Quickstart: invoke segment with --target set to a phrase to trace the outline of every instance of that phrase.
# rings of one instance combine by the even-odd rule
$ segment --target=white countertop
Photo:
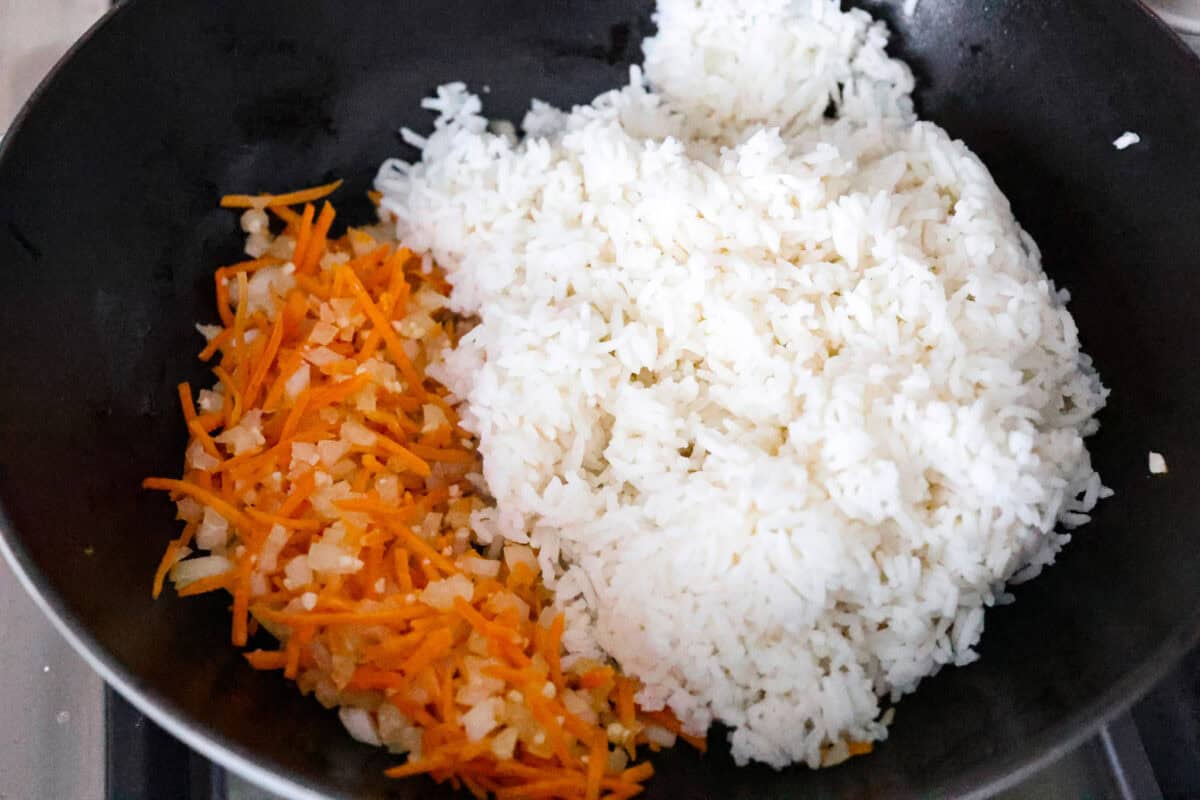
[[[7,563],[0,558],[0,732],[0,800],[34,800],[38,798],[62,798],[66,800],[99,800],[104,797],[105,733],[103,683],[54,629],[20,586]]]

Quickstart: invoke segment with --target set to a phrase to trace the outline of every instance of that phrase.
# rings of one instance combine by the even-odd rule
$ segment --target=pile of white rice
[[[386,162],[376,182],[406,244],[429,251],[449,272],[454,310],[480,319],[436,374],[464,401],[465,426],[480,436],[487,486],[497,505],[474,520],[481,536],[532,543],[569,619],[567,647],[577,654],[607,654],[646,685],[638,700],[652,709],[668,704],[694,733],[718,719],[730,726],[733,757],[776,765],[829,763],[845,756],[848,743],[886,737],[886,706],[943,665],[972,662],[986,607],[1007,599],[1002,585],[1048,564],[1089,510],[1106,493],[1084,447],[1106,394],[1081,350],[1072,318],[988,171],[962,143],[912,114],[910,70],[886,55],[887,30],[862,11],[842,11],[838,0],[659,0],[657,36],[645,42],[645,74],[634,68],[629,85],[566,113],[534,101],[521,138],[490,132],[479,99],[460,84],[444,86],[425,106],[440,114],[428,139],[407,134],[423,151],[420,163]]]

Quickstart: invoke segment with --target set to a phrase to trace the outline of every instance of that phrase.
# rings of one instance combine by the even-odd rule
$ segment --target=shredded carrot
[[[285,658],[284,673],[287,678],[295,679],[298,675],[302,654],[313,638],[314,630],[311,626],[306,625],[295,629],[285,644]]]
[[[409,554],[404,548],[396,547],[393,551],[393,561],[395,569],[397,584],[401,592],[408,593],[412,591],[413,587],[411,567],[409,561]]]
[[[409,607],[389,610],[354,612],[284,612],[261,608],[255,609],[255,615],[277,623],[288,625],[300,625],[307,624],[333,627],[341,625],[378,625],[401,624],[429,613],[428,608],[415,604]]]
[[[293,263],[299,264],[304,262],[312,236],[315,211],[315,206],[306,204],[302,213],[296,236],[296,241],[293,252]]]
[[[616,682],[616,695],[615,700],[618,719],[627,728],[632,727],[636,721],[636,714],[633,697],[634,693],[634,685],[632,681],[626,678],[618,678]]]
[[[195,421],[205,433],[210,433],[223,424],[223,415],[218,412],[207,412],[196,416]]]
[[[295,228],[299,223],[300,216],[286,206],[274,205],[266,208],[278,217],[290,228]]]
[[[349,498],[335,501],[335,506],[345,511],[359,511],[384,517],[399,522],[411,522],[421,515],[421,511],[414,506],[389,506],[381,502],[369,499]],[[378,471],[382,471],[382,465],[368,453],[364,453],[363,457],[364,467],[368,468],[367,463],[368,459],[374,462]]]
[[[669,711],[644,711],[640,714],[645,720],[665,729],[688,742],[691,746],[701,752],[706,752],[707,744],[705,739],[685,733],[679,720]]]
[[[455,688],[455,679],[454,670],[451,666],[445,670],[440,682],[438,696],[440,717],[445,724],[455,725],[458,721],[458,714],[454,692]]]
[[[320,521],[311,519],[295,519],[276,514],[271,514],[247,507],[246,513],[252,518],[269,526],[274,525],[279,525],[285,528],[313,531],[320,531],[324,527]]]
[[[426,758],[414,762],[410,762],[404,766],[391,768],[385,771],[386,776],[396,778],[401,778],[424,773],[443,768],[449,765],[445,760],[436,758]]]
[[[377,590],[377,582],[381,575],[381,548],[364,544],[362,557],[364,564],[361,575],[362,584],[364,588],[363,593],[368,597],[374,598],[382,594],[382,590]],[[369,472],[364,470],[358,474],[370,476]]]
[[[363,666],[357,668],[351,678],[349,685],[356,689],[400,689],[405,687],[407,683],[403,676],[392,671]]]
[[[271,412],[276,411],[286,389],[287,381],[303,366],[303,354],[297,351],[290,354],[282,360],[278,373],[268,392],[263,404],[264,411]],[[285,320],[285,336],[287,333],[287,325]]]
[[[193,596],[223,589],[228,589],[236,578],[236,570],[231,570],[226,572],[198,579],[182,587],[177,589],[177,594],[181,597]]]
[[[173,492],[190,496],[197,501],[212,508],[228,520],[242,527],[248,531],[254,530],[255,526],[249,517],[240,510],[230,505],[220,497],[210,491],[195,484],[179,480],[160,478],[148,478],[143,481],[143,487],[147,489],[155,489]]]
[[[311,387],[302,391],[296,399],[286,418],[282,429],[280,433],[280,439],[285,440],[289,439],[299,426],[308,408],[309,399],[311,395]]]
[[[545,645],[544,656],[547,662],[551,676],[555,684],[559,686],[563,686],[563,678],[560,659],[561,641],[565,624],[565,617],[560,613],[554,617],[548,633],[545,638]]]
[[[203,449],[210,455],[221,461],[222,455],[216,444],[200,422],[198,417],[194,417],[187,421],[186,425],[196,441],[200,442]]]
[[[234,318],[233,347],[239,351],[245,347],[245,332],[249,317],[249,302],[248,279],[245,272],[236,272],[235,277],[238,288],[238,298]]]
[[[356,393],[371,382],[371,377],[367,375],[358,375],[346,381],[333,385],[309,396],[308,403],[304,410],[306,414],[315,412],[322,408],[339,402]]]
[[[409,470],[421,477],[428,477],[432,471],[428,463],[404,446],[384,435],[378,433],[377,442],[380,449],[392,454],[401,460]]]
[[[313,232],[303,255],[303,260],[296,263],[296,271],[302,274],[311,274],[316,268],[320,259],[325,252],[326,238],[335,216],[331,203],[325,202],[321,212],[314,226]]]
[[[601,687],[608,683],[612,680],[614,673],[613,669],[607,666],[603,666],[592,670],[580,676],[579,685],[582,688],[589,689]]]
[[[382,337],[398,367],[413,391],[419,396],[425,396],[422,388],[423,380],[417,374],[398,337],[390,325],[390,321],[386,319],[372,300],[357,276],[344,268],[338,271],[346,276],[347,282],[369,318]]]
[[[419,443],[412,443],[408,448],[412,454],[427,462],[434,462],[468,464],[474,463],[477,457],[474,453],[463,449],[443,448],[430,447]]]
[[[850,756],[854,757],[871,753],[873,750],[873,743],[869,741],[864,742],[850,741],[848,744],[848,749]]]
[[[460,538],[463,521],[486,503],[468,478],[481,470],[478,452],[441,386],[422,372],[458,330],[458,320],[442,312],[427,340],[405,340],[391,323],[414,312],[417,293],[449,291],[441,271],[420,270],[412,251],[359,229],[331,239],[333,205],[316,206],[338,183],[283,195],[229,195],[221,203],[228,208],[268,208],[288,226],[296,286],[251,304],[248,275],[283,261],[270,255],[220,268],[214,281],[222,325],[199,354],[202,360],[218,359],[212,369],[223,395],[220,410],[199,414],[189,383],[176,387],[188,434],[212,459],[192,458],[182,479],[146,478],[144,488],[169,492],[189,521],[180,537],[169,542],[154,574],[152,592],[157,598],[181,557],[189,553],[203,517],[184,500],[215,512],[229,524],[219,552],[233,564],[230,570],[176,587],[181,597],[219,590],[232,594],[231,641],[243,647],[259,627],[280,639],[280,647],[244,653],[251,669],[277,671],[327,702],[392,706],[421,732],[421,757],[386,772],[395,777],[423,774],[496,798],[630,798],[654,771],[644,762],[618,774],[609,770],[608,725],[618,721],[630,732],[620,744],[632,758],[646,742],[645,725],[657,724],[702,747],[669,713],[642,711],[633,701],[639,685],[610,665],[589,662],[563,668],[564,615],[540,625],[552,596],[528,564],[497,559],[487,576],[474,569],[490,557]],[[466,721],[483,685],[517,715],[481,738],[468,738]],[[499,754],[493,746],[509,722],[520,727],[520,742]],[[591,722],[563,704],[570,692],[592,704]],[[427,430],[428,404],[438,407],[449,423]],[[293,379],[304,368],[308,380],[293,389]]]
[[[453,635],[447,629],[439,629],[428,636],[417,650],[402,666],[400,671],[406,674],[414,675],[448,653],[453,643]]]
[[[276,266],[285,263],[278,258],[270,256],[262,257],[240,262],[221,268],[217,270],[218,276],[226,276],[240,272],[254,272],[267,267]]]
[[[172,541],[165,550],[154,576],[152,586],[152,598],[157,599],[160,595],[163,588],[165,578],[169,570],[176,562],[176,557],[179,547],[176,541]]]
[[[277,670],[284,669],[287,664],[287,660],[288,656],[286,652],[256,650],[243,654],[249,664],[257,670]]]
[[[257,399],[257,395],[269,371],[273,365],[282,341],[283,331],[283,316],[279,315],[273,325],[266,349],[254,370],[243,400],[246,406],[253,407]]]
[[[449,574],[457,571],[452,562],[442,554],[438,552],[406,526],[402,525],[393,525],[390,529],[394,531],[405,541],[409,548],[421,556],[431,564],[444,573]]]
[[[297,480],[293,482],[292,493],[277,510],[277,514],[282,517],[289,518],[306,502],[316,488],[315,481],[311,473],[306,473]]]
[[[470,625],[486,637],[502,642],[511,640],[515,632],[495,622],[485,619],[471,604],[459,597],[454,600],[455,608]]]
[[[220,205],[225,208],[260,208],[298,205],[317,201],[333,193],[342,185],[343,180],[337,180],[327,184],[284,194],[276,195],[265,194],[253,195],[228,194],[221,198]]]
[[[222,366],[213,367],[213,371],[225,389],[224,412],[225,420],[224,427],[231,427],[236,424],[236,420],[240,418],[242,406],[242,400],[238,382]]]
[[[190,422],[196,418],[196,414],[190,385],[186,382],[182,382],[177,387],[184,418],[186,422]]]
[[[232,329],[225,328],[212,338],[200,352],[197,357],[203,361],[207,361],[211,359],[214,354],[232,338]],[[225,305],[225,313],[228,314],[228,307]],[[220,301],[217,307],[222,308]]]
[[[232,624],[232,631],[231,638],[234,646],[245,646],[248,636],[248,617],[250,594],[250,579],[253,562],[251,558],[247,557],[240,560],[237,569],[233,593]]]
[[[178,559],[177,555],[181,549],[187,547],[199,525],[198,519],[187,523],[179,538],[169,543],[157,568],[154,577],[152,587],[152,598],[157,599],[163,588],[165,579],[170,569]]]
[[[234,319],[230,306],[229,293],[228,289],[229,281],[227,276],[219,269],[215,274],[216,298],[218,312],[225,327],[228,337],[232,337],[232,326]]]
[[[599,800],[602,779],[607,764],[608,750],[606,741],[602,736],[596,738],[589,754],[589,761],[586,775],[587,781],[585,795],[585,800]]]

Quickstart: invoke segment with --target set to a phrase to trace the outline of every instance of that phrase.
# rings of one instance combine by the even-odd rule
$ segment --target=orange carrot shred
[[[245,646],[248,636],[248,617],[250,588],[249,583],[253,561],[249,558],[243,558],[238,566],[236,580],[234,585],[232,618],[232,641],[235,646]]]
[[[446,762],[439,759],[421,759],[421,760],[409,763],[403,766],[391,768],[384,772],[388,777],[399,778],[426,773],[446,766]]]
[[[619,721],[627,728],[632,728],[636,721],[636,715],[633,698],[634,692],[634,683],[628,678],[621,677],[616,680],[616,710]]]
[[[274,324],[264,353],[255,368],[243,399],[246,406],[253,407],[257,399],[257,395],[268,372],[273,365],[283,338],[283,315],[278,315]]]
[[[225,420],[224,427],[231,427],[237,422],[231,421],[240,418],[242,402],[240,389],[236,380],[222,367],[213,367],[213,371],[225,388],[224,410]]]
[[[873,751],[873,743],[869,741],[862,742],[854,741],[850,741],[848,744],[848,751],[851,757],[868,754]]]
[[[177,595],[181,597],[194,596],[220,590],[228,590],[236,578],[236,570],[230,570],[223,573],[198,579],[181,587],[177,587]]]
[[[410,620],[428,613],[427,609],[415,605],[410,607],[398,609],[357,612],[281,612],[263,608],[256,609],[255,614],[271,621],[286,625],[308,624],[326,626],[353,625],[385,625],[406,623]]]
[[[335,216],[333,208],[329,203],[325,202],[313,229],[311,237],[303,254],[303,260],[296,260],[296,271],[302,274],[310,274],[315,271],[325,251],[326,238]]]
[[[357,276],[344,268],[340,268],[339,273],[345,275],[352,290],[371,322],[379,331],[392,356],[405,379],[410,385],[410,389],[420,396],[424,396],[422,379],[418,376],[399,339],[392,329],[389,321],[385,318],[371,299]]]
[[[203,504],[211,507],[228,520],[249,532],[255,530],[256,526],[248,516],[210,491],[191,483],[179,480],[160,478],[148,478],[143,481],[143,488],[163,490],[187,495]]]
[[[190,422],[196,418],[196,413],[192,394],[190,386],[187,382],[181,382],[177,388],[181,406],[185,421]]]
[[[294,630],[291,636],[289,636],[285,645],[285,662],[284,671],[285,677],[295,679],[298,675],[302,652],[312,639],[315,630],[309,626],[303,626]]]
[[[377,441],[379,448],[397,457],[407,466],[409,470],[421,477],[428,477],[432,471],[428,463],[409,449],[390,438],[381,434],[377,434]]]
[[[228,286],[229,282],[227,277],[223,271],[218,270],[215,274],[216,298],[218,311],[227,333],[232,336],[231,326],[233,325],[234,317],[230,305]],[[204,348],[206,353],[208,348]]]
[[[608,755],[607,741],[602,737],[597,737],[590,750],[587,772],[587,782],[585,796],[585,800],[599,800],[602,779],[607,765]]]
[[[223,458],[221,453],[213,439],[203,427],[198,418],[195,417],[187,422],[187,427],[206,452],[211,456],[219,460]]]
[[[442,657],[448,653],[453,642],[453,635],[447,629],[440,629],[430,634],[407,661],[401,666],[401,671],[408,675],[413,675],[428,666],[435,660]]]
[[[283,358],[276,378],[268,392],[263,404],[264,411],[271,412],[278,410],[278,406],[286,390],[287,382],[303,365],[303,355],[298,350]]]
[[[200,352],[197,357],[203,361],[207,361],[211,359],[214,354],[232,338],[232,329],[225,328],[212,338]],[[225,312],[228,313],[228,307]]]
[[[614,673],[613,669],[607,666],[603,666],[591,670],[581,676],[579,680],[579,687],[587,689],[598,688],[608,683],[612,680]]]
[[[301,217],[285,205],[273,205],[267,207],[267,210],[279,217],[285,223],[289,229],[294,229],[299,223]]]
[[[632,783],[643,782],[654,774],[653,766],[648,762],[643,763],[627,769],[621,773],[621,780],[627,782]]]
[[[255,650],[244,654],[244,657],[251,666],[258,670],[275,670],[284,669],[287,663],[287,653],[280,651],[273,651]]]
[[[458,571],[454,565],[445,556],[438,552],[406,526],[397,524],[390,527],[405,541],[408,548],[421,556],[432,565],[444,573],[451,574]]]
[[[469,451],[461,449],[429,447],[423,444],[413,443],[408,448],[415,456],[428,462],[435,462],[465,464],[473,463],[477,457]]]
[[[311,236],[315,212],[315,208],[311,203],[305,205],[296,236],[296,241],[293,252],[293,263],[298,265],[304,261]]]
[[[176,562],[175,558],[178,548],[173,540],[168,546],[163,555],[156,570],[153,580],[152,587],[152,598],[157,599],[160,595],[163,588],[165,578],[169,570]]]
[[[261,208],[296,205],[314,202],[331,194],[342,185],[343,180],[337,180],[327,184],[284,194],[276,195],[265,194],[253,195],[228,194],[221,198],[220,205],[225,208]]]

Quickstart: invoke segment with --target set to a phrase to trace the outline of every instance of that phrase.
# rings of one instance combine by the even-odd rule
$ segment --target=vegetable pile
[[[327,707],[336,708],[353,737],[409,757],[387,774],[397,777],[422,773],[463,786],[479,797],[629,798],[640,792],[653,767],[635,762],[640,746],[671,746],[682,733],[670,712],[641,710],[633,700],[639,685],[610,664],[563,657],[563,616],[556,611],[532,550],[522,545],[478,541],[471,517],[487,509],[474,439],[459,426],[453,398],[425,370],[472,325],[445,309],[449,286],[436,266],[391,240],[390,226],[351,229],[333,238],[333,205],[315,206],[340,185],[336,183],[283,195],[225,196],[222,206],[241,209],[249,260],[216,270],[218,326],[198,326],[208,340],[199,358],[212,364],[217,384],[194,395],[188,383],[178,387],[189,439],[182,479],[148,478],[143,486],[171,493],[185,529],[166,549],[152,587],[156,598],[169,577],[180,597],[225,590],[232,595],[232,639],[255,669],[278,670]],[[702,750],[704,741],[683,736]]]

